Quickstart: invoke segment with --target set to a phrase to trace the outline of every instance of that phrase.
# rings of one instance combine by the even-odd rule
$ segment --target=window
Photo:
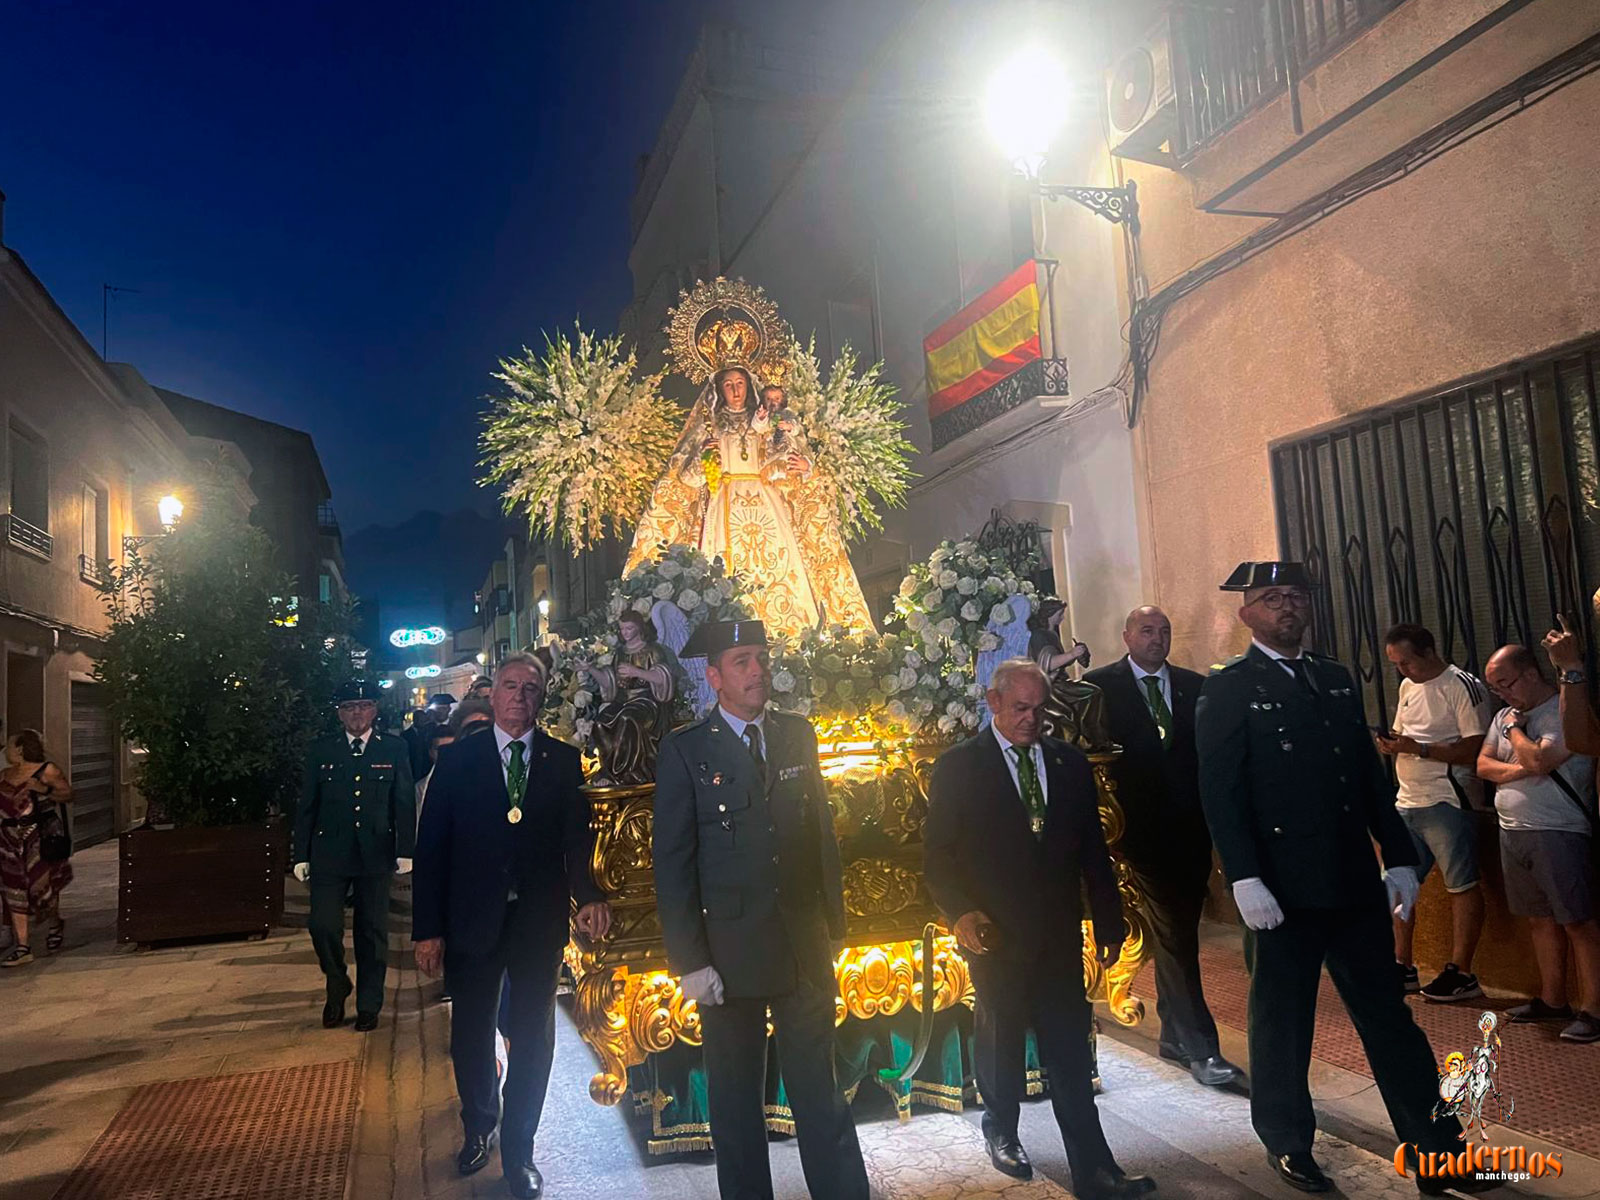
[[[1394,622],[1420,622],[1435,634],[1442,654],[1467,670],[1480,673],[1489,653],[1509,641],[1535,647],[1560,611],[1594,644],[1589,597],[1600,579],[1600,521],[1590,501],[1600,487],[1600,343],[1591,343],[1546,359],[1509,367],[1499,376],[1365,417],[1273,449],[1272,461],[1280,544],[1285,557],[1305,561],[1316,583],[1313,630],[1316,645],[1354,669],[1372,717],[1387,725],[1398,683],[1384,656],[1382,636]]]
[[[84,579],[95,580],[109,560],[109,503],[107,491],[85,483],[81,496],[81,544],[80,573]]]
[[[324,573],[319,575],[319,601],[324,604],[329,604],[332,600],[332,595],[331,578],[328,574]]]
[[[9,430],[11,478],[10,513],[40,531],[49,532],[49,489],[47,452],[42,440],[13,421]]]

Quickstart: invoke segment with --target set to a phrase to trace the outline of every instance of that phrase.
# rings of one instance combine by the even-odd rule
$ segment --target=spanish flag
[[[1031,258],[924,339],[930,417],[935,417],[967,401],[1041,355],[1037,266]]]

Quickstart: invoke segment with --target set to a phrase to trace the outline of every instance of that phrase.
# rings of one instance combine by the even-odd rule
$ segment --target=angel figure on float
[[[652,782],[659,743],[671,727],[681,668],[672,649],[660,640],[652,618],[634,609],[625,609],[616,620],[619,645],[613,664],[584,663],[580,669],[596,684],[602,702],[594,721],[592,734],[601,765],[595,784],[625,786]]]

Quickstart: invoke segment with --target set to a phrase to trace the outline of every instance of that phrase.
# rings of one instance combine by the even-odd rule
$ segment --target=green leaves
[[[676,406],[659,393],[660,375],[634,379],[635,355],[623,355],[620,337],[597,338],[579,328],[575,342],[560,333],[546,341],[543,355],[524,349],[519,357],[502,360],[494,377],[503,387],[492,397],[480,439],[481,483],[501,486],[505,511],[525,510],[534,536],[561,539],[575,549],[583,549],[637,521],[668,461],[676,439],[680,415]]]

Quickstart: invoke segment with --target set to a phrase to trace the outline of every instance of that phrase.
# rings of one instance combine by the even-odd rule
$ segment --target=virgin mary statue
[[[637,528],[625,571],[651,559],[664,544],[692,544],[743,580],[748,600],[771,632],[791,635],[826,621],[859,630],[873,628],[870,613],[844,546],[830,487],[787,407],[783,385],[787,333],[770,302],[747,285],[720,280],[702,285],[675,310],[668,326],[673,357],[690,378],[703,383],[669,463]]]

